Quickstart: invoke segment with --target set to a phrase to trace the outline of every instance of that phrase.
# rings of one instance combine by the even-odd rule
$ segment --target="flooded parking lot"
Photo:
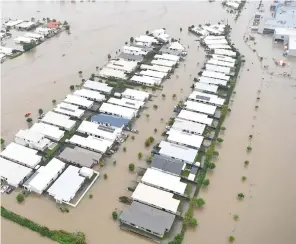
[[[202,48],[197,49],[196,37],[187,33],[188,25],[210,22],[215,23],[222,19],[227,20],[232,27],[232,40],[246,59],[233,99],[232,111],[225,123],[224,144],[219,148],[220,157],[216,163],[217,167],[209,177],[211,183],[207,190],[202,191],[201,195],[207,203],[203,210],[195,212],[200,225],[196,230],[186,232],[184,243],[227,243],[228,235],[234,235],[239,243],[293,243],[296,238],[294,231],[296,224],[291,215],[295,214],[292,204],[295,200],[295,194],[291,194],[289,186],[295,185],[295,138],[296,116],[295,103],[296,91],[294,79],[286,79],[269,75],[261,69],[261,65],[255,53],[246,46],[242,38],[246,27],[256,8],[256,3],[247,4],[237,23],[232,22],[233,16],[227,14],[222,8],[220,3],[196,2],[176,2],[172,3],[152,2],[76,3],[27,3],[8,3],[4,5],[4,15],[17,18],[28,18],[39,15],[68,20],[71,26],[71,34],[64,33],[45,42],[36,49],[13,60],[9,60],[2,65],[1,101],[2,117],[2,135],[8,142],[20,128],[26,128],[25,113],[31,112],[37,116],[38,109],[42,108],[46,111],[52,108],[51,100],[55,99],[59,102],[68,94],[70,85],[80,83],[79,70],[83,70],[86,78],[95,71],[96,66],[102,67],[107,60],[108,52],[112,55],[131,37],[155,28],[165,27],[170,35],[181,40],[182,44],[189,47],[187,59],[164,84],[165,100],[159,95],[147,104],[148,108],[134,124],[140,133],[133,140],[129,138],[123,145],[128,149],[124,153],[121,148],[99,172],[108,174],[108,180],[100,178],[90,190],[93,199],[85,198],[76,209],[70,209],[70,213],[61,213],[53,201],[45,197],[30,195],[23,204],[19,205],[15,199],[16,193],[2,196],[2,205],[11,210],[52,229],[64,229],[68,231],[82,230],[86,235],[88,243],[149,243],[140,237],[119,230],[118,224],[113,221],[111,214],[114,209],[123,209],[127,207],[118,202],[118,197],[130,194],[126,188],[136,176],[128,171],[128,164],[132,162],[141,167],[146,166],[144,159],[150,151],[143,146],[147,137],[153,135],[155,141],[159,141],[166,122],[172,115],[173,107],[190,93],[190,87],[200,67],[197,63],[203,64],[204,53]],[[4,243],[15,243],[15,233],[24,232],[23,241],[35,243],[47,243],[51,241],[41,238],[37,234],[4,220],[2,226]],[[271,39],[262,36],[258,49],[270,48]],[[252,145],[254,151],[247,155],[246,148],[249,144],[248,135],[253,134]],[[255,112],[256,100],[259,88],[261,91],[259,109]],[[244,192],[245,200],[240,202],[235,199],[238,192]],[[232,219],[231,214],[237,214],[241,217],[237,223]],[[137,160],[138,151],[143,153],[143,160]],[[251,161],[247,169],[243,164],[244,160]],[[248,180],[243,184],[240,179],[244,174]],[[274,56],[281,57],[281,52],[277,51]],[[209,17],[208,8],[214,13]],[[153,108],[153,104],[159,105],[157,110]],[[177,94],[177,99],[172,98],[173,94]],[[159,129],[155,135],[154,128]],[[117,161],[116,167],[111,163]],[[16,7],[22,11],[15,11]]]

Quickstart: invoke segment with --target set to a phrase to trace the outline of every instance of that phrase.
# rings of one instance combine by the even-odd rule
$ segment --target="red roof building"
[[[62,24],[58,21],[53,22],[55,21],[50,21],[52,22],[48,22],[47,25],[48,28],[58,28],[60,24],[61,25]]]

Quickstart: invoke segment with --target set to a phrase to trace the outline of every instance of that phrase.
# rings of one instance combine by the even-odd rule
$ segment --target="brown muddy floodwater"
[[[39,107],[47,111],[52,108],[51,99],[62,100],[69,92],[70,84],[79,84],[81,79],[77,73],[82,69],[86,78],[95,71],[96,66],[101,66],[106,62],[108,53],[114,54],[129,38],[153,29],[165,27],[170,35],[181,40],[182,44],[190,47],[186,61],[182,63],[170,80],[165,81],[162,93],[166,93],[166,98],[156,97],[147,104],[148,108],[136,122],[135,126],[140,132],[134,140],[129,139],[123,144],[127,149],[126,154],[121,150],[108,160],[107,166],[99,171],[108,174],[108,180],[99,179],[90,190],[93,199],[86,198],[66,215],[60,212],[51,198],[30,195],[24,204],[17,204],[15,198],[16,192],[2,197],[2,205],[17,213],[52,229],[63,229],[69,231],[82,231],[86,234],[88,243],[93,244],[102,243],[115,244],[119,243],[136,244],[149,243],[145,239],[119,230],[118,224],[112,220],[111,214],[114,209],[123,210],[126,206],[118,202],[118,196],[130,195],[126,188],[137,175],[128,172],[128,164],[133,162],[138,166],[146,166],[146,162],[137,160],[138,151],[148,156],[148,150],[144,148],[144,140],[152,134],[158,142],[165,125],[161,118],[167,121],[173,114],[172,110],[174,105],[189,94],[192,81],[204,59],[204,53],[202,49],[197,50],[196,37],[187,33],[187,27],[192,24],[215,23],[222,19],[226,19],[233,26],[232,40],[246,58],[246,63],[242,70],[233,99],[232,112],[225,122],[226,130],[222,136],[225,140],[219,149],[220,154],[215,171],[209,175],[211,183],[207,190],[203,190],[201,194],[207,203],[203,210],[195,212],[200,225],[196,230],[186,232],[184,243],[218,244],[227,242],[228,235],[236,236],[236,243],[251,244],[277,244],[281,243],[294,244],[296,239],[295,206],[296,195],[293,187],[296,181],[293,173],[296,169],[295,159],[296,131],[296,95],[295,80],[272,76],[263,71],[256,55],[243,41],[242,37],[258,3],[248,3],[237,23],[233,23],[233,16],[226,14],[220,3],[196,2],[158,2],[66,3],[13,2],[2,5],[2,16],[15,18],[48,17],[69,21],[71,28],[71,35],[64,33],[40,45],[32,52],[6,62],[2,65],[1,101],[2,123],[1,128],[3,137],[8,140],[12,139],[17,130],[27,126],[24,117],[25,112],[33,112],[35,117]],[[2,225],[2,239],[5,244],[13,244],[17,242],[16,232],[22,234],[22,243],[49,243],[37,234],[3,220]],[[259,51],[264,51],[266,58],[271,52],[271,39],[262,37]],[[235,199],[238,192],[245,193],[245,199],[240,202]],[[246,148],[250,142],[254,150],[247,155]],[[241,217],[238,222],[233,221],[231,214],[237,214]],[[247,169],[243,164],[244,160],[251,161]],[[280,59],[282,54],[277,50],[274,55]],[[243,175],[248,177],[245,183],[240,182]],[[252,141],[247,140],[250,133],[254,135]],[[177,100],[172,99],[172,94],[177,94]],[[154,104],[158,104],[158,110],[153,109]],[[112,165],[113,160],[117,160],[117,166]],[[151,114],[148,120],[144,114]],[[257,103],[257,95],[262,99]],[[153,132],[154,128],[158,129],[157,134]],[[256,103],[260,108],[255,111]],[[257,94],[259,88],[261,93]]]

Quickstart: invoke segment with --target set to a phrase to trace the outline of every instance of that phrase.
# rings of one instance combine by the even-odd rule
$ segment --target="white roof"
[[[197,26],[197,27],[192,28],[193,31],[203,36],[205,36],[209,34],[208,31],[201,28]]]
[[[221,35],[223,36],[215,36],[209,35],[205,37],[204,40],[216,40],[225,39],[225,36]]]
[[[58,127],[51,125],[40,122],[41,123],[36,123],[29,129],[32,131],[34,131],[42,134],[46,137],[50,139],[55,139],[53,140],[59,141],[64,135],[64,131],[60,130]]]
[[[232,48],[228,45],[224,44],[211,44],[213,45],[208,45],[208,48],[211,49],[230,49]]]
[[[296,36],[290,36],[289,39],[289,50],[296,50]]]
[[[120,70],[126,72],[132,72],[137,66],[137,62],[133,61],[127,61],[123,59],[118,59],[120,60],[113,60],[109,61],[109,62],[106,66],[106,67],[111,69]]]
[[[203,70],[202,76],[213,78],[217,79],[221,79],[224,80],[229,81],[230,77],[231,76],[228,76],[222,73],[211,71],[205,70],[204,72]]]
[[[90,100],[99,101],[104,101],[106,99],[105,95],[102,94],[96,91],[94,91],[86,89],[79,89],[81,90],[76,90],[73,94],[77,96],[78,96],[90,99]]]
[[[26,129],[24,130],[19,130],[15,137],[21,138],[25,140],[29,141],[33,143],[37,143],[41,141],[44,137],[44,135],[38,132],[31,131],[31,130]]]
[[[194,84],[195,90],[197,90],[204,91],[213,93],[217,93],[218,87],[217,85],[204,83],[202,82],[197,82]]]
[[[177,118],[174,120],[174,124],[172,126],[173,129],[182,131],[187,132],[189,132],[197,134],[202,135],[205,129],[206,125],[189,121]]]
[[[208,103],[214,104],[218,106],[222,106],[224,103],[225,99],[223,99],[217,96],[217,95],[205,93],[200,92],[196,91],[194,91],[189,95],[189,99],[191,100],[203,102]]]
[[[145,203],[149,205],[155,206],[161,209],[164,209],[171,212],[176,213],[180,202],[179,200],[173,198],[174,194],[164,191],[158,189],[141,183],[140,182],[132,195],[132,199],[141,202]]]
[[[295,29],[283,28],[275,28],[274,31],[275,35],[286,35],[290,36],[292,35],[296,35],[296,31]]]
[[[7,183],[15,187],[17,187],[23,179],[29,175],[32,171],[32,169],[13,162],[0,157],[0,174],[1,178],[3,178],[7,179]]]
[[[224,55],[232,57],[236,57],[236,52],[230,51],[231,50],[220,49],[216,49],[215,48],[214,53],[220,55]]]
[[[119,105],[124,107],[136,109],[140,109],[145,104],[144,102],[131,99],[126,98],[122,98],[118,99],[118,98],[111,97],[107,102],[112,104]]]
[[[30,21],[25,21],[21,23],[16,26],[22,28],[27,28],[33,25],[35,25],[35,23]]]
[[[174,50],[178,50],[183,51],[186,49],[178,42],[172,42],[168,48]]]
[[[158,54],[154,56],[154,58],[159,59],[173,61],[179,61],[180,57],[175,55],[168,54],[164,54],[158,55]]]
[[[116,115],[120,117],[127,118],[127,119],[131,119],[135,117],[137,110],[120,106],[108,103],[103,103],[100,108],[99,111],[103,113],[106,113]]]
[[[68,115],[72,117],[78,118],[82,117],[85,111],[86,110],[79,109],[79,107],[74,105],[62,102],[63,103],[58,104],[56,108],[54,108],[54,111],[60,113]]]
[[[8,22],[3,25],[7,26],[12,27],[21,23],[25,21],[21,20],[9,20]]]
[[[221,44],[228,44],[227,40],[225,38],[223,39],[210,40],[206,40],[206,38],[204,41],[206,45]]]
[[[161,66],[172,67],[177,63],[176,61],[172,61],[159,59],[156,59],[152,60],[151,64],[159,65]]]
[[[165,141],[161,141],[160,145],[159,143],[160,151],[159,150],[160,155],[162,155],[173,158],[190,163],[194,163],[195,158],[198,152],[198,150],[189,148],[184,146],[179,145]]]
[[[123,71],[113,69],[109,68],[103,68],[101,71],[100,69],[99,76],[105,77],[109,78],[107,77],[112,77],[122,79],[127,79],[127,77]]]
[[[199,82],[202,83],[211,84],[218,85],[227,86],[227,80],[224,80],[212,78],[203,76],[202,75],[199,79]]]
[[[216,110],[216,106],[211,105],[207,104],[206,104],[199,102],[189,101],[189,100],[185,102],[186,110],[188,110],[203,113],[210,115],[214,115]]]
[[[84,88],[89,88],[87,89],[95,90],[105,93],[110,93],[112,91],[113,87],[112,87],[107,84],[95,81],[87,80],[83,85]]]
[[[165,29],[161,28],[163,29],[157,29],[153,31],[152,30],[152,34],[155,38],[156,37],[160,35],[165,33],[166,32]]]
[[[28,184],[29,189],[33,191],[41,194],[48,186],[51,181],[57,177],[59,173],[66,165],[61,161],[55,158],[54,158],[45,166],[41,166],[34,175],[32,179]]]
[[[66,103],[73,104],[81,107],[88,108],[92,107],[94,103],[92,103],[94,102],[82,97],[69,94],[64,101]]]
[[[48,190],[47,192],[57,200],[66,202],[70,202],[71,200],[79,189],[83,182],[84,182],[85,178],[79,175],[79,172],[80,168],[70,165],[54,183]]]
[[[90,135],[95,136],[114,142],[117,137],[121,132],[122,131],[120,128],[108,130],[104,130],[105,127],[89,121],[82,121],[82,122],[78,128],[77,130],[78,132],[90,134]]]
[[[167,132],[168,136],[167,140],[174,143],[190,146],[190,147],[198,149],[201,147],[204,137],[199,135],[194,134],[180,131],[180,130],[171,129]]]
[[[69,140],[70,143],[90,150],[90,149],[101,153],[105,153],[108,148],[112,145],[112,143],[111,141],[100,138],[90,136],[86,137],[87,138],[75,135]]]
[[[208,26],[204,25],[203,28],[209,32],[215,34],[222,34],[223,30],[224,32],[225,25],[221,25],[222,24],[218,25],[214,25]]]
[[[150,70],[142,70],[140,73],[140,75],[145,76],[153,77],[157,78],[162,79],[167,75],[166,73]]]
[[[144,101],[148,99],[150,94],[148,92],[140,91],[132,89],[127,88],[122,94],[122,96],[129,97],[132,99],[142,101]]]
[[[239,5],[239,3],[231,1],[226,1],[226,5],[229,7],[231,7],[235,9],[238,9]]]
[[[22,43],[20,42],[26,43],[30,43],[35,40],[32,38],[20,36],[19,36],[13,40],[17,43]]]
[[[167,73],[172,69],[169,67],[162,66],[156,65],[150,65],[142,64],[141,67],[141,69],[151,70],[161,72]]]
[[[34,33],[27,33],[26,32],[25,37],[35,38],[39,39],[40,38],[44,38],[44,36],[40,34]]]
[[[51,30],[52,32],[52,29],[45,27],[39,27],[37,28],[36,28],[35,32],[39,33],[43,33],[46,34],[50,32]]]
[[[136,43],[137,42],[148,43],[158,43],[158,40],[153,37],[145,35],[142,35],[135,38]]]
[[[221,73],[228,74],[226,75],[230,74],[230,68],[228,67],[224,67],[210,64],[206,64],[206,70],[213,71]]]
[[[49,111],[42,119],[41,121],[45,123],[56,125],[56,126],[64,128],[67,130],[71,130],[75,125],[76,121],[70,119],[70,117],[65,115],[60,114]]]
[[[200,123],[207,125],[211,125],[213,121],[213,119],[209,118],[208,115],[198,113],[189,111],[187,110],[181,110],[181,111],[177,117],[181,119],[187,120],[190,121]]]
[[[85,177],[91,178],[94,173],[94,170],[91,169],[87,167],[82,167],[79,172],[80,174],[81,175]]]
[[[169,191],[171,191],[175,193],[184,194],[187,184],[182,182],[181,181],[181,177],[175,176],[171,174],[168,174],[158,170],[150,168],[148,168],[145,173],[141,180],[142,183],[153,186],[160,187]]]
[[[220,66],[229,67],[233,68],[235,64],[235,63],[221,61],[216,59],[210,59],[209,61],[208,59],[208,64],[216,65]]]
[[[38,151],[12,142],[0,153],[0,155],[13,161],[19,162],[20,163],[31,168],[33,168],[42,161],[42,156],[37,155]]]
[[[8,55],[12,54],[13,49],[11,48],[0,46],[0,53],[4,53],[4,54]]]
[[[142,76],[134,75],[130,80],[137,83],[144,84],[151,86],[156,85],[160,85],[161,81],[163,81],[159,78],[157,78],[149,76]]]
[[[122,49],[123,53],[125,53],[137,55],[145,55],[149,52],[148,51],[144,51],[142,48],[133,46],[124,46]]]
[[[212,57],[214,59],[221,61],[235,63],[236,61],[235,59],[227,56],[213,54]]]

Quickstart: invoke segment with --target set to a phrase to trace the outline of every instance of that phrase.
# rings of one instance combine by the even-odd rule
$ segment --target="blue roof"
[[[121,127],[128,124],[130,120],[128,119],[115,116],[108,115],[104,114],[96,114],[91,117],[91,121],[92,121],[103,124],[110,124],[112,126],[121,128],[119,127]]]

